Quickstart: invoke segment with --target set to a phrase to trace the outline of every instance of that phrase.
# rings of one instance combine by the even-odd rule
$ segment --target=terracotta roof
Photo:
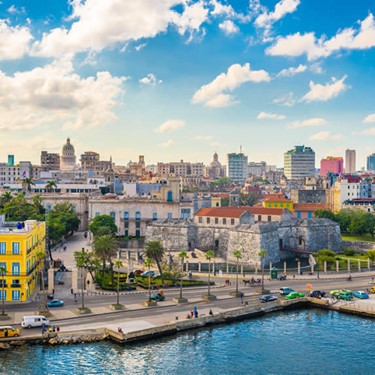
[[[213,192],[212,197],[217,198],[227,198],[229,197],[229,193],[214,193]]]
[[[303,204],[294,204],[294,211],[312,211],[314,212],[320,209],[328,209],[328,207],[327,206],[323,204],[313,203],[305,203]]]
[[[246,210],[241,207],[242,208],[234,207],[215,207],[213,208],[202,208],[195,213],[195,216],[216,217],[229,218],[239,218],[248,210]]]
[[[263,194],[264,199],[274,199],[285,198],[284,194],[282,193],[272,193],[270,194]]]
[[[283,209],[281,208],[269,208],[259,207],[251,206],[253,207],[248,206],[250,207],[240,207],[243,208],[247,211],[251,212],[254,215],[279,215],[281,216],[283,212]]]

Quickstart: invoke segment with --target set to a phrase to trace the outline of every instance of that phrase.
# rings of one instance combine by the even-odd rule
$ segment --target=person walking
[[[197,318],[198,318],[198,311],[196,306],[195,305],[193,309],[194,313],[194,317]]]

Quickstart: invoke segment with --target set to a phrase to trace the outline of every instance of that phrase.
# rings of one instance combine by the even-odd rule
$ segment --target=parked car
[[[326,294],[326,292],[322,290],[315,290],[311,292],[307,295],[310,297],[317,298],[321,298],[325,296]]]
[[[151,296],[151,300],[158,301],[164,301],[165,299],[165,298],[164,294],[158,293],[156,294],[155,294]]]
[[[144,271],[141,275],[141,276],[146,277],[148,277],[150,275],[151,277],[155,276],[155,272],[151,270],[149,271]]]
[[[371,287],[369,292],[371,293],[375,293],[375,286],[373,286]]]
[[[259,299],[261,302],[262,303],[270,302],[273,301],[278,300],[277,296],[269,295],[263,295],[259,297]]]
[[[138,269],[133,272],[137,275],[140,275],[145,271],[141,270]]]
[[[342,300],[351,301],[353,298],[352,294],[347,292],[341,292],[337,297],[337,298]]]
[[[351,290],[341,289],[339,290],[331,290],[330,293],[332,295],[336,297],[337,297],[342,293],[347,293],[351,295],[352,295],[352,291]]]
[[[280,289],[280,294],[283,295],[287,295],[291,293],[291,292],[295,292],[295,290],[291,288],[287,287],[283,287],[281,288]]]
[[[303,295],[305,294],[301,293],[295,291],[293,292],[292,292],[285,296],[288,299],[292,299],[301,298],[305,296]]]
[[[11,326],[0,326],[0,338],[9,337],[18,337],[20,334],[19,329],[17,329]]]
[[[60,307],[64,306],[64,302],[62,300],[56,299],[54,299],[50,301],[47,304],[48,307]]]
[[[353,294],[353,296],[358,298],[361,299],[369,299],[369,295],[366,292],[362,291],[355,291]]]

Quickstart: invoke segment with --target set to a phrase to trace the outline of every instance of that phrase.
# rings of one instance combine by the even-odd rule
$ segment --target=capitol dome
[[[75,150],[73,146],[70,142],[70,138],[68,136],[66,143],[67,144],[64,144],[62,148],[61,163],[61,169],[69,170],[70,169],[74,169],[76,162]]]

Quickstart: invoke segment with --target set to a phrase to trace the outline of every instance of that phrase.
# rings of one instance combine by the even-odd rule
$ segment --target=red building
[[[325,176],[330,172],[335,174],[339,174],[343,172],[344,168],[343,167],[343,158],[341,157],[334,157],[330,156],[325,159],[322,159],[320,163],[320,174],[321,176]]]

